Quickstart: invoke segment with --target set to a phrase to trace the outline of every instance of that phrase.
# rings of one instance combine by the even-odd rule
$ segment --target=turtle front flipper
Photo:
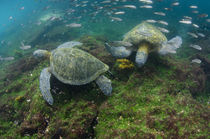
[[[111,95],[112,91],[111,80],[106,77],[102,75],[100,76],[96,79],[96,83],[104,94],[107,95]]]
[[[135,61],[137,65],[137,67],[141,67],[146,63],[148,56],[149,51],[148,48],[148,44],[141,44],[141,45],[138,49],[136,54],[136,58]]]
[[[168,54],[169,53],[176,53],[176,49],[180,48],[182,43],[182,38],[179,36],[177,36],[173,38],[169,41],[162,43],[162,46],[159,51],[159,54],[164,55]]]
[[[53,98],[50,91],[50,81],[51,73],[49,72],[49,68],[45,68],[41,71],[40,80],[40,89],[44,99],[51,105],[53,104]]]
[[[105,46],[108,52],[110,52],[112,56],[119,58],[125,58],[131,55],[131,51],[126,49],[124,46],[114,47],[111,46],[107,43],[105,43]]]

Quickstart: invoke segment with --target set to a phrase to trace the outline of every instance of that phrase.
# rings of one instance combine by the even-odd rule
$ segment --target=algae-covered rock
[[[45,118],[41,113],[36,113],[38,114],[34,114],[29,120],[25,120],[20,126],[20,131],[19,131],[21,135],[21,136],[30,135],[36,134],[40,134],[40,135],[44,133],[44,131],[47,126],[47,122]]]
[[[101,139],[108,138],[197,138],[208,138],[209,110],[208,98],[202,103],[198,101],[195,94],[202,93],[206,86],[206,71],[198,66],[190,65],[186,60],[176,60],[171,57],[161,58],[152,54],[145,66],[140,69],[133,68],[126,72],[118,71],[114,59],[106,52],[102,43],[93,41],[92,45],[92,49],[85,50],[109,65],[112,74],[106,74],[113,80],[113,91],[112,96],[108,97],[102,95],[94,82],[87,85],[77,86],[66,85],[59,81],[54,77],[51,78],[52,94],[55,98],[55,102],[53,106],[48,105],[42,98],[39,88],[39,81],[40,71],[45,67],[49,66],[49,61],[35,62],[31,59],[28,65],[33,66],[30,69],[26,68],[25,72],[19,72],[20,74],[0,89],[0,138],[86,138],[97,138]],[[14,101],[17,96],[22,96],[26,99],[21,103]],[[24,68],[21,63],[20,67]],[[10,69],[16,68],[11,66]]]
[[[192,88],[202,88],[203,83],[199,84],[196,83],[199,78],[192,78],[191,73],[195,70],[188,67],[184,69],[182,64],[172,59],[163,60],[163,63],[155,63],[155,61],[151,61],[140,71],[134,71],[128,80],[123,82],[117,81],[113,83],[116,86],[113,91],[113,96],[102,104],[99,109],[98,122],[95,129],[96,137],[99,138],[162,138],[180,138],[207,137],[209,119],[207,117],[209,114],[207,107],[194,100],[190,93],[191,93]],[[177,72],[177,69],[182,76],[176,76]],[[204,76],[203,72],[201,72],[202,76]]]

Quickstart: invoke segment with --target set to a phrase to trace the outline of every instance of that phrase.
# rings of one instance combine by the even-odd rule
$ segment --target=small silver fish
[[[190,44],[192,45],[189,46],[193,48],[201,51],[202,50],[201,46],[197,45]]]
[[[71,24],[66,25],[66,27],[77,28],[81,27],[83,25],[75,23],[71,23]]]
[[[206,36],[202,33],[197,33],[197,35],[201,37],[205,37]]]
[[[170,31],[164,28],[158,27],[159,30],[164,33],[169,33]]]
[[[153,1],[151,0],[140,0],[138,1],[144,3],[149,4],[153,4]]]
[[[142,5],[144,6],[140,6],[140,8],[147,8],[149,9],[154,8],[150,5]]]
[[[24,7],[21,7],[20,10],[24,10]]]
[[[166,14],[162,12],[154,12],[154,14],[162,16],[166,16]]]
[[[147,21],[146,19],[146,22],[150,23],[154,23],[158,22],[152,19],[148,19]]]
[[[23,46],[20,46],[20,49],[25,50],[30,49],[32,47],[29,45],[24,45],[24,43],[22,41],[21,44]]]
[[[110,21],[122,21],[122,19],[117,17],[109,17],[113,20]]]
[[[200,12],[195,10],[193,11],[191,12],[195,14],[199,13]]]
[[[189,7],[193,9],[197,9],[199,7],[192,5],[190,6]]]
[[[147,30],[143,29],[141,29],[145,27],[141,27],[135,32],[138,34],[143,36],[150,37],[152,36],[152,33]]]
[[[0,60],[3,61],[9,61],[14,60],[14,57],[8,57],[2,58],[1,56]]]
[[[192,24],[192,21],[183,19],[179,21],[180,23],[187,24]]]
[[[9,20],[12,20],[14,18],[11,16],[10,15]]]
[[[113,13],[116,15],[121,15],[126,13],[124,11],[121,11]]]
[[[202,61],[199,59],[194,59],[190,62],[192,63],[195,63],[200,64]]]
[[[198,36],[194,33],[188,32],[186,33],[194,38],[198,38]]]
[[[84,44],[76,41],[69,41],[64,43],[63,43],[56,48],[71,48],[75,46],[80,46]]]
[[[200,27],[196,24],[191,24],[194,26],[192,27],[198,28]]]
[[[136,9],[136,6],[132,5],[124,5],[125,9],[126,8]]]
[[[29,45],[24,46],[26,45],[22,46],[21,45],[20,49],[25,50],[30,49],[32,47]]]
[[[111,3],[111,1],[110,0],[106,0],[99,3],[105,4],[107,3]]]
[[[171,4],[174,6],[178,6],[179,4],[179,2],[175,2]]]
[[[167,22],[159,20],[160,21],[156,21],[159,23],[163,25],[166,25],[167,27],[168,23]]]
[[[186,16],[184,16],[185,19],[192,20],[192,17]]]

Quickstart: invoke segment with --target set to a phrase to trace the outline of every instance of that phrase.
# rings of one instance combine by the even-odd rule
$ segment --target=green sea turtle
[[[57,46],[59,47],[54,50],[50,52],[49,52],[45,50],[37,50],[32,54],[36,57],[46,57],[50,58],[50,67],[46,68],[45,68],[41,71],[40,80],[40,89],[43,96],[46,101],[51,105],[53,104],[53,98],[50,91],[50,79],[52,73],[57,79],[66,84],[75,85],[83,85],[89,83],[93,81],[96,81],[96,83],[105,95],[110,95],[112,91],[111,81],[102,74],[109,70],[108,66],[98,59],[90,54],[86,52],[76,48],[74,48],[74,46],[80,44],[78,43],[73,43],[69,42],[64,45]]]
[[[130,56],[132,52],[136,52],[136,56],[135,61],[138,67],[142,67],[145,63],[147,61],[148,55],[150,52],[157,51],[159,54],[164,55],[170,53],[176,53],[176,49],[180,47],[182,43],[182,38],[179,36],[177,36],[168,41],[165,35],[159,30],[156,27],[145,22],[142,22],[142,23],[138,25],[131,30],[126,34],[125,35],[123,40],[121,41],[116,41],[112,43],[108,44],[109,43],[105,43],[106,48],[114,57],[121,58],[125,58]]]

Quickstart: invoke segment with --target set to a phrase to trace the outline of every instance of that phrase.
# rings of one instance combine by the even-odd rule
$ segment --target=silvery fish
[[[112,1],[108,0],[106,0],[99,3],[105,4],[106,3],[110,3]]]
[[[198,28],[200,27],[196,24],[191,24],[194,26],[192,27]]]
[[[162,12],[154,12],[154,14],[164,16],[166,16],[166,14]]]
[[[76,46],[80,46],[84,44],[76,41],[68,41],[70,42],[66,42],[58,46],[57,48],[68,48]]]
[[[196,6],[192,6],[194,5],[190,6],[190,8],[195,9],[199,8]]]
[[[198,36],[194,33],[188,32],[186,33],[194,38],[198,38]]]
[[[172,3],[172,6],[178,6],[179,4],[179,2],[176,2]]]
[[[122,21],[122,19],[117,17],[109,17],[113,20],[111,21]]]
[[[192,20],[192,17],[186,16],[183,17],[186,19]]]
[[[150,20],[146,20],[146,22],[150,23],[154,23],[158,22],[152,19],[148,19]]]
[[[202,50],[201,46],[197,45],[195,45],[191,44],[190,47],[191,47],[198,50]]]
[[[0,57],[0,60],[3,61],[9,61],[14,60],[14,57],[6,57],[4,58]]]
[[[197,33],[197,35],[201,37],[205,37],[206,36],[202,33]]]
[[[140,0],[138,1],[144,3],[148,4],[152,4],[154,2],[151,0]]]
[[[170,31],[164,28],[158,27],[159,30],[164,33],[169,33]]]
[[[136,6],[134,5],[124,5],[125,9],[126,8],[136,9]]]
[[[121,11],[113,13],[116,15],[121,15],[126,13],[124,11]]]
[[[195,10],[191,12],[194,13],[196,14],[200,12]]]
[[[194,59],[190,62],[192,63],[195,63],[200,64],[202,61],[199,59]]]
[[[30,49],[32,47],[29,45],[24,45],[24,43],[22,41],[21,44],[23,46],[20,46],[20,49],[25,50]]]
[[[166,25],[167,27],[168,23],[167,22],[159,20],[160,21],[156,21],[159,23],[163,25]]]
[[[150,5],[143,5],[145,6],[140,6],[140,8],[149,8],[147,9],[154,8]]]
[[[137,30],[137,32],[138,34],[144,36],[148,37],[152,36],[152,32],[151,34],[148,30],[144,30],[140,28]]]
[[[83,26],[81,24],[73,23],[69,24],[67,24],[66,27],[77,28]]]
[[[185,24],[192,24],[192,21],[188,20],[183,20],[185,19],[181,20],[178,22]]]

